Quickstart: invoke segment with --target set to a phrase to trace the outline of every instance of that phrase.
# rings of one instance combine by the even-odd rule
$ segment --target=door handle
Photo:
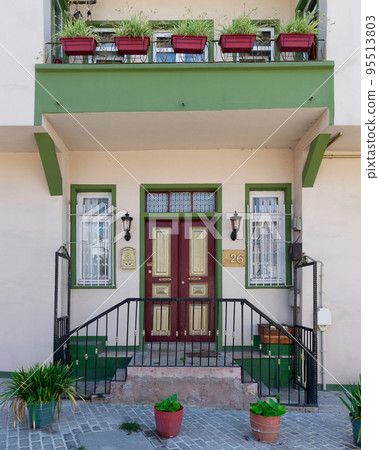
[[[158,281],[171,281],[171,278],[159,278]]]
[[[201,280],[201,277],[189,277],[188,280],[191,281],[197,281]]]

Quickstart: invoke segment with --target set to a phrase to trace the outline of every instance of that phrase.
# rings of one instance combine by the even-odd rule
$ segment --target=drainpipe
[[[329,309],[324,306],[324,296],[323,298],[324,290],[324,265],[322,261],[317,261],[318,264],[320,264],[320,282],[319,299],[318,322],[318,327],[320,331],[321,335],[321,343],[320,347],[321,359],[321,368],[322,388],[325,392],[326,388],[325,372],[326,356],[326,338],[325,333],[329,325],[331,325],[331,313]]]

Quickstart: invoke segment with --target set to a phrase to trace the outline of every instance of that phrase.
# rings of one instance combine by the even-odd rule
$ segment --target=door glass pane
[[[174,192],[170,194],[170,212],[191,212],[192,208],[191,201],[191,193],[189,192],[182,192],[176,193]]]
[[[148,192],[146,195],[147,200],[147,204],[146,208],[147,212],[168,212],[168,194],[166,193],[160,193]]]
[[[215,210],[215,193],[213,192],[197,192],[193,193],[193,211],[196,212],[214,212]]]

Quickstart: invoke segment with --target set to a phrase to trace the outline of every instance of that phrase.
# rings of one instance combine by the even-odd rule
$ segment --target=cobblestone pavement
[[[200,450],[243,449],[267,449],[269,445],[260,443],[254,440],[249,421],[249,413],[245,411],[237,411],[185,408],[181,430],[177,438],[167,439],[161,438],[156,434],[153,407],[81,403],[78,410],[73,413],[72,407],[68,402],[64,402],[59,421],[56,419],[51,427],[33,432],[26,422],[13,427],[13,419],[9,417],[9,408],[0,410],[0,450],[37,449],[77,449],[80,445],[78,438],[80,433],[91,432],[96,433],[117,429],[121,423],[137,421],[141,426],[143,434],[155,448],[164,449]],[[290,411],[282,417],[282,423],[278,439],[275,444],[270,444],[271,449],[357,449],[353,443],[351,426],[347,419],[347,414],[338,397],[340,393],[320,393],[320,411],[316,413],[309,413]]]

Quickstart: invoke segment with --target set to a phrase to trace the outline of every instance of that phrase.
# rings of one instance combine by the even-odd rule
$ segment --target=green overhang
[[[51,196],[62,196],[62,178],[58,161],[55,149],[54,143],[50,137],[47,133],[34,133],[40,155],[48,186]]]
[[[333,77],[334,63],[330,61],[315,61],[295,62],[247,63],[169,64],[64,64],[36,65],[35,108],[35,125],[40,125],[44,113],[128,112],[133,111],[230,110],[289,108],[314,108],[329,107],[330,123],[333,124],[334,112],[334,82]]]
[[[330,134],[320,134],[312,141],[305,165],[303,170],[302,177],[302,187],[313,187],[325,152],[328,143],[330,138]]]

